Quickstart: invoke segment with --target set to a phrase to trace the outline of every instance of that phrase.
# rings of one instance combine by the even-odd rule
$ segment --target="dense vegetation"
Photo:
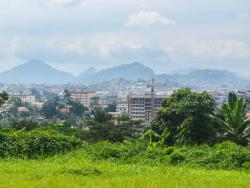
[[[43,163],[47,165],[47,169],[39,173],[35,172],[39,178],[57,176],[60,180],[61,176],[80,177],[77,187],[81,185],[84,177],[115,176],[118,167],[122,168],[120,175],[130,177],[127,173],[134,167],[135,174],[140,174],[151,179],[156,176],[162,175],[162,177],[169,178],[168,170],[172,171],[175,179],[178,175],[175,169],[186,170],[202,168],[208,170],[231,170],[244,171],[241,175],[247,178],[235,184],[244,187],[250,182],[249,174],[250,168],[250,151],[247,147],[250,131],[250,121],[245,116],[248,105],[248,100],[236,97],[235,93],[230,93],[226,104],[217,111],[213,98],[207,93],[198,93],[185,88],[174,92],[170,97],[166,99],[150,127],[144,130],[140,121],[134,121],[125,116],[114,119],[109,115],[106,109],[93,108],[82,120],[80,125],[67,120],[66,116],[80,119],[86,109],[81,105],[72,101],[66,91],[63,99],[54,98],[46,103],[43,109],[55,113],[59,113],[56,106],[65,105],[72,106],[73,111],[63,117],[64,121],[55,123],[54,119],[59,114],[44,114],[53,120],[47,122],[37,121],[31,118],[16,118],[6,126],[2,126],[0,133],[0,163],[4,170],[9,165],[10,169],[15,168],[27,169],[35,167],[29,162],[34,159],[34,163]],[[8,99],[8,95],[4,92],[0,97],[0,106]],[[162,187],[163,181],[159,179],[159,186],[150,186],[150,180],[146,185],[140,181],[141,185],[152,187]],[[182,174],[189,182],[193,175]],[[8,160],[13,161],[17,160],[19,167],[12,164]],[[21,102],[15,99],[13,102],[17,105]],[[24,167],[21,163],[27,163],[29,167]],[[41,166],[36,166],[36,170],[41,170]],[[92,164],[100,164],[93,167],[88,166]],[[152,169],[156,170],[156,174],[152,174]],[[0,170],[1,174],[7,173]],[[195,177],[199,177],[194,171]],[[215,181],[213,185],[220,182]],[[170,182],[169,186],[174,186]],[[48,165],[49,161],[53,164]],[[15,113],[15,109],[11,109]],[[123,183],[123,180],[118,180]],[[206,171],[196,170],[202,172]]]
[[[11,131],[0,131],[0,157],[17,157],[26,158],[41,157],[59,153],[64,153],[64,152],[79,148],[81,144],[80,140],[74,137],[66,136],[62,134],[55,132],[49,131],[33,130],[28,132],[26,131],[17,132]]]
[[[212,96],[205,92],[201,93],[193,92],[187,88],[176,90],[169,98],[166,99],[158,113],[156,118],[152,123],[152,130],[151,134],[164,136],[164,142],[168,145],[176,145],[211,144],[219,143],[223,141],[229,140],[238,144],[246,145],[250,136],[250,120],[245,118],[246,112],[246,108],[249,101],[237,97],[235,93],[231,92],[228,97],[228,102],[222,106],[219,112],[215,110],[215,104]]]
[[[98,142],[100,143],[92,144],[84,143],[81,150],[82,154],[86,156],[92,160],[100,160],[116,162],[124,164],[132,164],[136,163],[152,165],[152,166],[171,165],[198,167],[210,169],[244,170],[250,170],[250,150],[244,147],[235,144],[231,142],[224,142],[220,144],[217,144],[214,146],[203,145],[199,146],[187,146],[179,147],[155,148],[149,147],[143,142],[135,142],[137,143],[128,142],[112,144],[108,142]]]

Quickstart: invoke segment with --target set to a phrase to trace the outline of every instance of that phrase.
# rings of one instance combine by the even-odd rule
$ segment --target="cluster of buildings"
[[[155,118],[157,112],[161,106],[163,102],[173,91],[159,90],[155,91],[154,84],[148,85],[144,83],[137,83],[137,85],[133,85],[124,81],[119,82],[114,82],[114,85],[117,84],[117,90],[103,90],[89,90],[85,88],[75,88],[69,89],[70,95],[73,100],[82,104],[89,109],[93,107],[107,108],[110,104],[111,105],[115,104],[116,108],[115,112],[111,112],[111,115],[116,116],[125,115],[129,116],[132,120],[140,120],[146,124],[147,124]],[[45,87],[41,87],[40,90],[39,95],[35,95],[30,92],[27,92],[28,88],[25,92],[7,92],[10,94],[10,98],[20,98],[22,102],[29,103],[39,108],[41,108],[47,99],[44,93],[53,93],[62,97],[63,97],[63,92],[65,88],[62,86],[55,86],[51,87],[47,86]],[[226,102],[229,91],[227,90],[211,90],[207,92],[213,96],[218,106]],[[246,98],[250,98],[250,89],[245,91],[237,91],[237,95]],[[127,83],[129,86],[125,87]],[[29,91],[32,89],[29,87]],[[19,110],[25,110],[24,108]],[[37,90],[39,91],[39,86]]]
[[[146,124],[149,124],[155,117],[164,100],[167,98],[167,95],[161,95],[155,93],[154,84],[153,80],[151,85],[148,84],[147,87],[151,89],[151,91],[145,94],[141,94],[137,95],[129,93],[126,95],[111,94],[108,92],[100,92],[102,93],[88,91],[80,92],[71,92],[71,97],[72,99],[81,103],[85,106],[89,108],[93,102],[93,98],[98,98],[98,102],[94,104],[100,107],[106,107],[109,105],[116,104],[116,111],[109,113],[113,116],[125,115],[129,116],[133,120],[140,120]],[[144,86],[145,89],[145,83]]]

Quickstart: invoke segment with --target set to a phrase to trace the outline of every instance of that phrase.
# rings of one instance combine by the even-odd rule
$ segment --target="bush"
[[[165,148],[159,147],[149,147],[143,142],[138,141],[136,142],[130,142],[126,141],[128,142],[112,144],[108,142],[101,142],[93,144],[85,143],[83,149],[85,153],[90,159],[97,160],[109,160],[116,161],[122,163],[140,163],[152,165],[178,165],[182,165],[194,167],[199,167],[211,169],[250,170],[250,151],[249,149],[235,144],[231,142],[226,142],[212,146],[205,145],[184,147],[169,147]]]
[[[169,155],[172,154],[174,151],[174,147],[168,147],[163,150],[167,153],[165,154]]]
[[[172,164],[176,164],[181,162],[184,161],[185,157],[184,154],[179,151],[174,151],[170,156],[170,163]]]
[[[78,128],[71,128],[71,124],[67,121],[62,124],[49,124],[48,129],[52,131],[56,131],[64,135],[69,136],[73,136],[78,138],[82,140],[86,140],[88,137],[88,131],[86,129]]]
[[[50,131],[40,130],[36,129],[38,130],[16,132],[18,131],[4,130],[0,131],[0,157],[11,157],[32,158],[42,156],[47,156],[59,153],[63,153],[79,147],[81,145],[81,141],[74,137],[70,136],[66,136],[55,131]]]
[[[249,168],[248,164],[250,163],[250,150],[247,148],[243,147],[231,142],[223,142],[212,147],[206,146],[207,145],[188,147],[176,148],[177,151],[184,156],[185,156],[185,159],[177,162],[178,163],[182,163],[190,166],[199,167],[205,167],[211,169],[233,169],[237,170],[242,169],[247,169]]]
[[[101,143],[97,144],[88,151],[91,153],[92,157],[94,160],[98,160],[103,159],[101,160],[112,159],[117,159],[121,157],[121,152],[122,154],[120,147],[119,148],[117,144],[113,144],[103,141],[105,142],[99,142]]]

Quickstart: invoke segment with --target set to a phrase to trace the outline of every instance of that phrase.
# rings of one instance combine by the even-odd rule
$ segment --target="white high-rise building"
[[[150,123],[155,117],[157,112],[161,106],[163,102],[167,97],[168,96],[162,95],[148,94],[150,95],[132,96],[128,96],[128,113],[130,118],[134,120],[142,120],[146,124]]]

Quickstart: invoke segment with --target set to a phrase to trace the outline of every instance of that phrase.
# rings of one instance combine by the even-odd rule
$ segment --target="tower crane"
[[[147,88],[151,88],[151,94],[150,92],[151,98],[151,109],[150,120],[153,120],[155,116],[154,103],[155,105],[155,85],[154,80],[153,78],[151,84],[147,84]]]

